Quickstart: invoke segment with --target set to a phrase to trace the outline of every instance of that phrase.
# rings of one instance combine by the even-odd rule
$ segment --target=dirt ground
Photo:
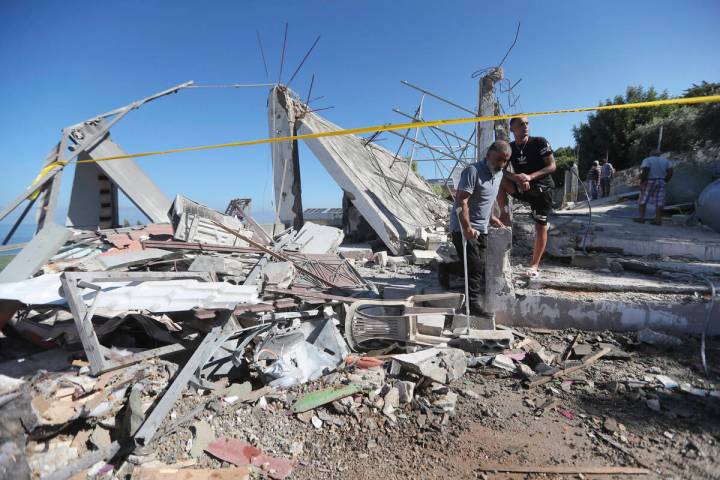
[[[288,410],[300,392],[321,387],[321,382],[267,397],[267,406],[257,405],[228,410],[213,402],[197,417],[209,422],[216,436],[236,437],[254,444],[265,452],[297,461],[292,478],[305,479],[351,478],[363,479],[390,478],[584,478],[580,475],[508,474],[481,471],[479,467],[490,463],[506,465],[646,466],[655,473],[641,478],[720,478],[720,400],[717,396],[698,397],[688,393],[662,388],[655,375],[667,375],[677,382],[714,390],[719,384],[705,381],[700,373],[697,338],[685,338],[682,346],[671,350],[635,343],[634,334],[623,335],[601,332],[583,336],[590,345],[602,342],[617,344],[630,355],[624,360],[603,360],[564,381],[555,381],[528,391],[515,374],[489,366],[472,368],[449,388],[459,394],[455,412],[437,415],[413,404],[398,412],[395,424],[359,394],[356,398],[358,415],[340,414],[331,406],[318,408],[314,413],[325,421],[319,429]],[[194,432],[188,424],[157,441],[157,459],[169,464],[187,459]],[[568,345],[577,331],[524,332],[552,351]],[[178,406],[175,418],[199,404],[202,398],[187,394]],[[224,463],[205,454],[198,459],[198,466],[220,467]],[[711,344],[708,359],[720,359],[720,346]],[[332,384],[343,378],[335,373],[326,379]],[[710,376],[717,379],[720,372],[717,362]],[[626,478],[622,476],[585,476],[589,478]]]

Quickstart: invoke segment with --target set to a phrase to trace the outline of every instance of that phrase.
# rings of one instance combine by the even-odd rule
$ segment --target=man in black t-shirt
[[[507,205],[507,194],[525,203],[529,204],[535,224],[535,239],[532,259],[527,272],[531,276],[537,276],[540,262],[547,244],[548,228],[548,216],[552,210],[552,191],[554,183],[550,174],[556,170],[556,166],[551,146],[544,137],[529,137],[529,125],[527,117],[511,118],[510,125],[515,141],[511,142],[512,154],[510,161],[514,172],[505,171],[504,176],[498,196],[498,202],[501,212],[500,220],[505,224],[510,224],[510,217]]]

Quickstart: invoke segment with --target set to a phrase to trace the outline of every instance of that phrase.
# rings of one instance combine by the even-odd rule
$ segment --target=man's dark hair
[[[518,121],[522,118],[526,118],[524,117],[514,117],[510,119],[509,124],[511,126],[512,126],[514,122]]]

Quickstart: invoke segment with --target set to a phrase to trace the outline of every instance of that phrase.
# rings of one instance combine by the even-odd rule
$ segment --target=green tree
[[[129,227],[130,225],[129,219],[125,218],[123,220],[123,227]]]
[[[560,187],[564,185],[564,179],[565,171],[571,168],[577,159],[573,148],[568,146],[569,147],[561,147],[554,149],[554,156],[557,168],[555,172],[552,175],[554,181],[557,187]]]
[[[720,141],[720,104],[716,102],[703,104],[687,108],[694,108],[697,114],[694,123],[695,133],[699,138],[699,140],[710,140],[716,142]],[[720,82],[714,82],[712,83],[704,81],[700,85],[694,84],[684,92],[683,96],[686,97],[720,95]]]
[[[706,103],[694,105],[683,105],[608,111],[599,111],[588,116],[588,120],[573,128],[573,132],[578,148],[580,174],[585,174],[594,160],[598,160],[607,156],[617,169],[623,169],[637,164],[653,150],[657,147],[661,126],[663,135],[661,147],[662,151],[683,151],[705,141],[720,142],[720,103]],[[659,93],[653,88],[628,87],[625,96],[618,96],[600,105],[622,104],[670,98],[666,91]],[[720,83],[703,81],[699,84],[694,84],[683,92],[683,97],[707,96],[720,94]]]
[[[573,128],[573,133],[578,147],[579,169],[583,176],[589,169],[593,161],[598,160],[607,156],[617,169],[622,169],[631,166],[638,161],[638,155],[645,156],[649,151],[640,153],[632,150],[633,134],[637,127],[648,123],[654,119],[667,117],[676,107],[668,106],[653,108],[641,108],[599,111],[589,115],[588,120]],[[666,99],[670,98],[667,91],[659,92],[652,87],[646,89],[641,86],[629,86],[626,91],[624,97],[619,95],[600,104],[602,106],[632,103]]]

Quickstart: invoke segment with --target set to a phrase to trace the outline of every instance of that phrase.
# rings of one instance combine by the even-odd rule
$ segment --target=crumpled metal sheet
[[[335,320],[332,316],[328,318],[303,322],[299,327],[282,331],[270,335],[256,348],[255,361],[260,362],[265,361],[267,365],[260,368],[261,373],[270,380],[269,385],[278,388],[284,388],[314,380],[335,369],[349,353],[347,345],[335,326]]]
[[[153,312],[162,312],[183,311],[195,308],[218,309],[234,309],[237,304],[259,303],[257,286],[235,285],[223,282],[203,282],[190,279],[132,282],[125,281],[99,282],[102,289],[95,305],[99,308],[105,308],[113,311],[146,310]],[[61,294],[60,274],[47,274],[24,281],[0,284],[0,299],[15,300],[31,305],[51,304],[62,305],[66,303]],[[93,290],[83,289],[83,299],[87,304],[94,300],[95,294]]]

